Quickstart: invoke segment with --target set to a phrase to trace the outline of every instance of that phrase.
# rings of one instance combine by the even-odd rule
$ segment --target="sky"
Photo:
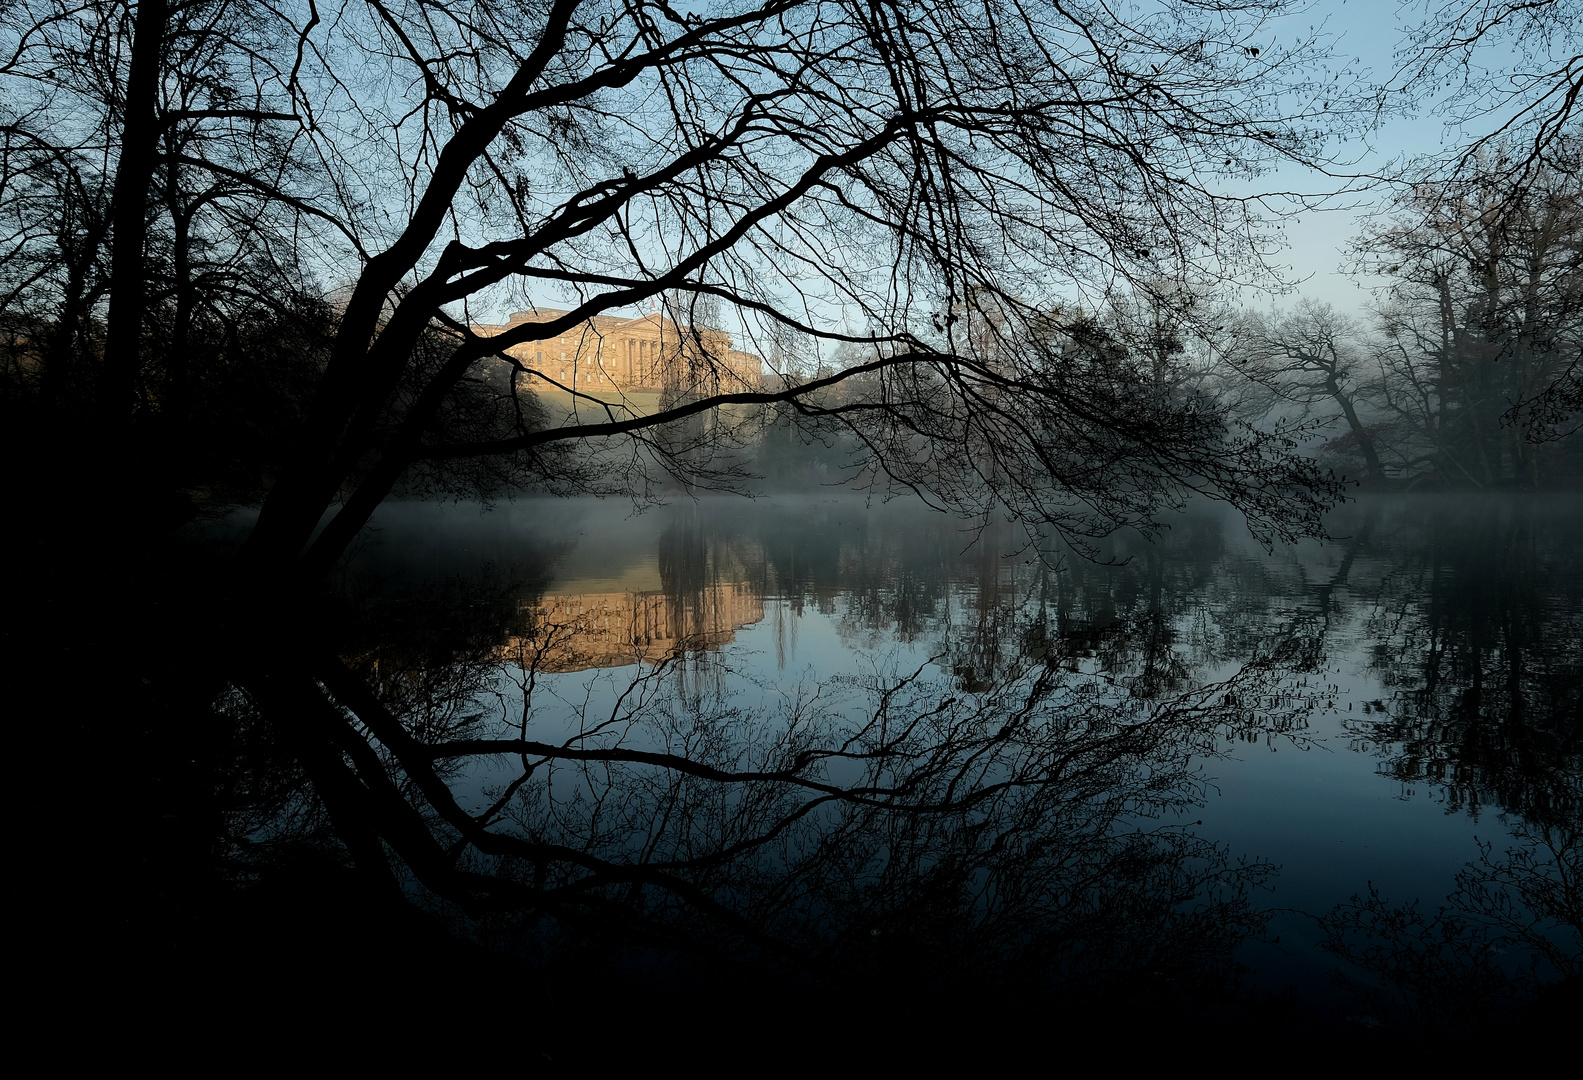
[[[1244,307],[1288,306],[1298,297],[1312,298],[1356,315],[1365,316],[1372,289],[1385,283],[1379,279],[1360,278],[1347,272],[1346,245],[1363,230],[1368,213],[1390,193],[1386,187],[1365,185],[1357,177],[1390,172],[1392,167],[1470,143],[1498,122],[1489,118],[1486,130],[1448,128],[1431,98],[1422,101],[1415,115],[1391,115],[1361,137],[1336,146],[1341,175],[1328,176],[1293,165],[1260,178],[1257,190],[1317,194],[1351,187],[1350,191],[1327,201],[1322,209],[1306,209],[1287,218],[1283,229],[1289,246],[1271,260],[1296,288],[1287,294],[1247,289],[1237,298]],[[1336,59],[1331,66],[1357,76],[1361,85],[1391,80],[1400,67],[1398,53],[1411,29],[1447,0],[1317,0],[1267,24],[1271,44],[1288,43],[1316,32],[1329,37]],[[1484,53],[1491,64],[1499,65],[1509,54],[1491,48]],[[557,307],[573,307],[572,301],[544,299]],[[618,314],[640,314],[636,307]]]
[[[1380,201],[1383,191],[1378,188],[1333,200],[1326,211],[1300,213],[1285,228],[1290,247],[1276,261],[1290,268],[1290,275],[1301,282],[1296,294],[1360,315],[1380,279],[1359,277],[1346,273],[1345,246],[1364,228],[1366,215]],[[1276,34],[1297,34],[1315,26],[1334,36],[1334,51],[1352,59],[1359,76],[1377,82],[1389,79],[1400,67],[1396,54],[1410,27],[1424,21],[1429,5],[1422,0],[1398,5],[1385,0],[1321,0],[1272,28]],[[1449,127],[1435,112],[1436,101],[1430,99],[1412,116],[1391,116],[1365,137],[1339,149],[1355,152],[1352,169],[1359,174],[1388,172],[1392,164],[1441,153],[1469,143],[1496,126],[1491,118],[1486,129]],[[1338,182],[1292,166],[1265,178],[1269,189],[1318,192]],[[1289,304],[1294,296],[1277,297],[1250,292],[1241,297],[1244,303],[1260,307]],[[1481,60],[1498,65],[1508,54],[1496,47],[1481,51]]]

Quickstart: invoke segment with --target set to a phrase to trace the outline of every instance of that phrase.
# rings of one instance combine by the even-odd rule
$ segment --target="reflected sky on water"
[[[1379,497],[1347,505],[1329,519],[1333,540],[1263,549],[1224,507],[1196,506],[1151,542],[1131,533],[1103,542],[1100,563],[1065,555],[1057,542],[1000,521],[980,529],[907,504],[870,505],[850,495],[748,501],[714,498],[634,514],[627,504],[527,499],[493,509],[408,503],[386,506],[353,562],[353,571],[397,590],[437,580],[507,582],[515,617],[501,656],[506,667],[531,663],[561,700],[589,700],[664,656],[681,656],[674,678],[728,682],[731,693],[759,702],[878,673],[924,668],[971,696],[1019,665],[1058,664],[1108,697],[1158,701],[1231,676],[1252,659],[1284,646],[1300,659],[1281,700],[1228,703],[1220,754],[1199,762],[1204,797],[1182,820],[1230,852],[1279,865],[1264,903],[1278,913],[1269,929],[1281,942],[1244,945],[1241,956],[1264,986],[1297,981],[1324,999],[1336,959],[1320,950],[1314,918],[1368,890],[1433,911],[1454,888],[1457,872],[1480,856],[1479,840],[1503,845],[1522,822],[1576,828],[1580,769],[1579,695],[1583,672],[1583,503],[1571,497]],[[472,782],[488,789],[487,767]]]

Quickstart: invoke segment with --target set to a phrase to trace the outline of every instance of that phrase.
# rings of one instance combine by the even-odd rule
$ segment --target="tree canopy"
[[[434,438],[437,421],[510,350],[600,315],[662,301],[684,327],[705,300],[775,366],[773,391],[695,394],[677,406],[689,415],[723,402],[780,402],[845,426],[893,481],[976,512],[993,499],[1079,535],[1105,532],[1196,490],[1238,502],[1260,528],[1309,529],[1329,495],[1322,479],[1290,454],[1291,434],[1229,427],[1211,401],[1142,390],[1152,378],[1093,343],[1085,313],[1119,290],[1159,291],[1156,282],[1255,280],[1273,241],[1250,198],[1230,188],[1283,160],[1322,160],[1347,91],[1321,70],[1318,42],[1270,40],[1279,4],[1168,2],[1131,11],[1100,4],[877,5],[842,3],[721,4],[696,12],[658,3],[246,5],[63,5],[38,0],[8,14],[9,130],[55,162],[97,160],[109,223],[53,231],[99,251],[106,320],[99,395],[106,419],[182,412],[195,311],[222,310],[246,280],[256,308],[278,307],[281,284],[316,281],[337,300],[320,381],[260,519],[254,550],[295,560],[332,499],[349,496],[310,561],[322,570],[406,473],[513,455],[522,476],[567,470],[544,455],[557,443],[623,437],[641,461],[686,474],[708,459],[675,455],[652,433],[679,416],[601,409],[593,422],[547,430],[521,409],[465,438]],[[817,405],[817,357],[839,344],[863,359],[831,377],[870,376],[871,393],[833,408]],[[567,311],[489,338],[474,326],[510,299]],[[57,295],[74,290],[70,259],[48,256]],[[148,256],[163,247],[174,285],[162,291],[149,273]],[[151,354],[148,330],[168,310],[167,347]],[[15,175],[36,184],[42,168],[19,156]],[[82,77],[68,77],[52,58],[65,51]]]

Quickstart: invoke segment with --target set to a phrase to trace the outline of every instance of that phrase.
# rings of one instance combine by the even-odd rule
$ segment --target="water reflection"
[[[512,541],[538,552],[539,576],[469,601],[477,630],[379,634],[340,655],[378,691],[364,702],[330,669],[315,675],[372,732],[394,724],[414,738],[392,767],[404,792],[418,786],[447,864],[412,876],[446,903],[535,912],[534,935],[606,934],[779,959],[795,971],[852,971],[879,964],[924,986],[990,980],[1078,998],[1102,984],[1132,1000],[1171,987],[1233,985],[1238,944],[1261,936],[1272,906],[1257,891],[1323,916],[1320,941],[1367,998],[1357,1015],[1433,1027],[1452,1001],[1518,1002],[1576,967],[1580,683],[1583,679],[1583,589],[1574,504],[1419,500],[1354,506],[1334,521],[1335,543],[1263,553],[1224,515],[1189,514],[1157,542],[1118,536],[1092,561],[1052,565],[1011,525],[972,529],[927,514],[834,501],[763,507],[703,503],[632,522],[601,507],[507,523]],[[1409,884],[1451,898],[1443,911],[1401,905],[1324,844],[1345,785],[1301,803],[1292,766],[1236,761],[1252,747],[1304,751],[1322,780],[1357,785],[1352,760],[1412,800],[1431,792],[1454,814],[1495,806],[1508,818],[1477,824],[1487,839]],[[1289,822],[1286,877],[1320,879],[1328,890],[1294,895],[1256,858],[1192,822],[1222,804]],[[1257,803],[1216,795],[1214,771],[1285,778]],[[1424,847],[1387,832],[1408,819],[1378,814],[1347,840]],[[402,523],[387,521],[386,538],[400,551]],[[474,546],[497,560],[507,542]]]
[[[762,950],[794,975],[847,979],[881,972],[917,993],[969,989],[1077,1003],[1100,993],[1128,1002],[1196,997],[1197,1009],[1225,999],[1235,982],[1234,948],[1267,921],[1255,897],[1272,867],[1242,859],[1178,821],[1205,793],[1199,761],[1214,756],[1241,701],[1269,702],[1262,718],[1278,723],[1300,708],[1290,656],[1259,657],[1225,681],[1155,702],[1113,692],[1105,679],[1080,672],[1058,651],[963,694],[958,676],[921,670],[829,679],[771,707],[747,707],[737,684],[720,679],[673,694],[668,676],[685,658],[600,673],[571,692],[547,682],[530,661],[519,669],[508,708],[469,737],[438,741],[426,749],[432,760],[494,759],[474,820],[490,829],[495,849],[471,871],[522,884],[556,915],[553,939],[604,919],[686,948]]]
[[[1390,692],[1389,702],[1366,703],[1350,727],[1385,759],[1384,771],[1403,782],[1433,784],[1444,791],[1450,806],[1477,815],[1482,807],[1494,806],[1536,821],[1561,821],[1577,815],[1583,748],[1583,562],[1574,521],[1558,521],[1531,503],[1489,503],[1476,513],[1459,513],[1442,504],[1419,520],[1400,520],[1377,540],[1378,557],[1390,567],[1375,586],[1379,602],[1367,621],[1372,666]]]
[[[1013,667],[1060,653],[1061,662],[1150,700],[1213,679],[1279,641],[1304,639],[1313,671],[1328,664],[1379,685],[1378,693],[1342,695],[1338,708],[1356,747],[1380,755],[1383,773],[1405,784],[1433,784],[1457,807],[1498,806],[1539,820],[1575,806],[1583,680],[1583,552],[1575,540],[1581,519],[1575,503],[1424,498],[1351,507],[1331,525],[1339,539],[1326,546],[1264,556],[1224,514],[1189,514],[1155,542],[1121,535],[1100,548],[1101,563],[1069,558],[1051,567],[1015,526],[1000,522],[977,528],[914,510],[829,499],[783,504],[704,503],[629,520],[620,512],[580,521],[576,540],[540,526],[507,530],[540,575],[519,589],[511,652],[553,631],[555,648],[539,665],[552,673],[608,667],[727,648],[744,628],[764,623],[773,641],[776,669],[797,668],[797,633],[809,613],[827,618],[853,653],[909,645],[955,675],[964,692],[986,686]],[[397,524],[388,546],[401,550],[412,540]],[[597,545],[601,534],[623,537],[619,553]]]
[[[1378,756],[1381,774],[1407,786],[1439,791],[1446,810],[1494,827],[1498,840],[1477,839],[1477,857],[1462,867],[1442,905],[1390,897],[1372,885],[1322,918],[1326,949],[1345,962],[1340,975],[1376,1023],[1409,1027],[1449,1047],[1493,1040],[1548,1012],[1571,1016],[1583,976],[1583,606],[1583,555],[1576,542],[1577,514],[1524,500],[1483,500],[1468,508],[1426,499],[1417,515],[1375,516],[1371,554],[1380,567],[1364,626],[1369,664],[1387,693],[1360,703],[1345,723],[1355,748]]]
[[[1372,886],[1320,919],[1326,949],[1345,963],[1338,977],[1354,994],[1368,1023],[1412,1033],[1446,1048],[1498,1043],[1518,1032],[1550,1037],[1549,1019],[1571,1026],[1583,978],[1583,896],[1578,877],[1583,868],[1583,833],[1576,819],[1562,824],[1517,823],[1511,844],[1481,843],[1479,858],[1461,870],[1446,903],[1429,910],[1418,902],[1396,903]]]
[[[703,587],[683,595],[663,591],[586,593],[548,596],[526,608],[528,630],[508,637],[504,651],[510,657],[527,657],[545,672],[570,672],[643,663],[654,664],[678,654],[719,649],[733,642],[736,630],[764,619],[763,596],[746,583],[724,583]]]

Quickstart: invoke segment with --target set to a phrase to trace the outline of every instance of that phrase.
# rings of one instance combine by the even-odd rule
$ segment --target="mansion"
[[[718,583],[684,596],[658,591],[626,591],[548,596],[523,606],[530,632],[508,638],[502,655],[522,666],[549,672],[571,672],[643,663],[650,664],[691,651],[716,650],[733,641],[736,631],[764,619],[764,593],[744,583]]]
[[[550,390],[559,387],[584,393],[671,392],[710,394],[760,389],[763,365],[758,355],[732,348],[731,336],[720,330],[685,328],[659,314],[651,314],[630,318],[597,316],[559,335],[509,348],[508,353],[538,374],[527,381],[533,389]],[[542,308],[514,313],[506,324],[474,327],[477,332],[491,337],[526,323],[543,323],[566,316],[566,311]]]

